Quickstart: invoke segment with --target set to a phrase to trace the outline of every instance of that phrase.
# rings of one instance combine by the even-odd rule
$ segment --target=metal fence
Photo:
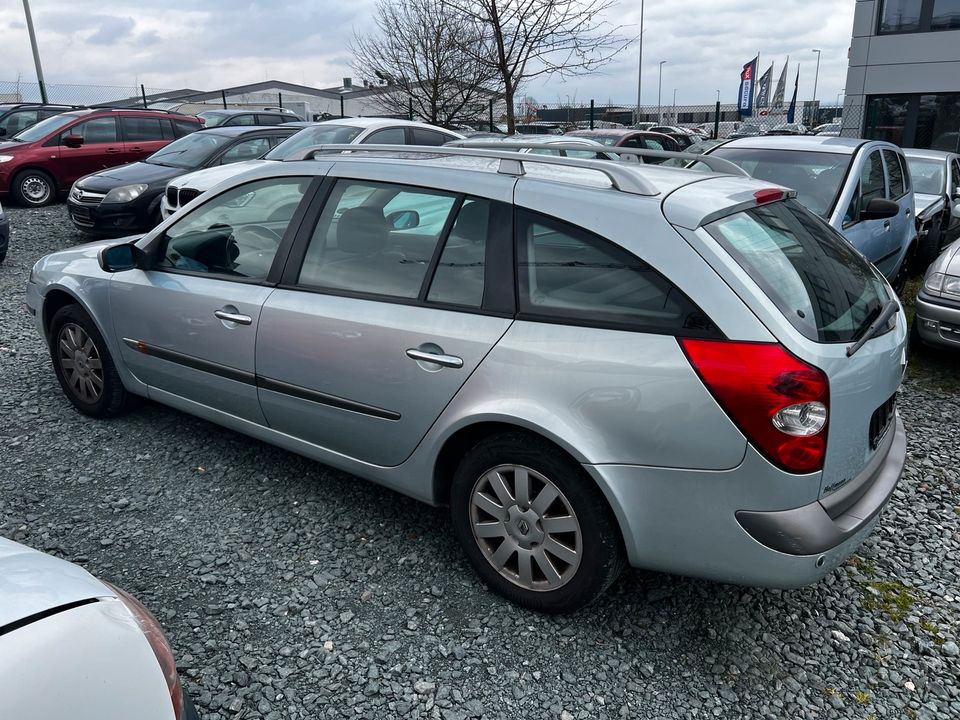
[[[80,106],[110,104],[132,98],[140,98],[144,92],[149,96],[163,96],[172,91],[156,88],[142,88],[138,86],[120,86],[65,84],[52,84],[46,83],[47,102],[55,104],[76,105]],[[43,96],[39,83],[16,81],[0,81],[0,103],[19,103],[42,102]]]
[[[689,128],[701,128],[712,136],[726,137],[740,126],[736,123],[756,126],[760,132],[767,132],[788,122],[787,108],[757,110],[752,117],[741,118],[735,105],[718,103],[703,105],[678,105],[667,104],[638,106],[634,104],[598,103],[593,100],[581,103],[567,103],[545,104],[523,101],[515,107],[516,123],[526,125],[557,126],[560,130],[664,126],[677,126]],[[823,125],[836,123],[841,134],[848,136],[859,136],[862,132],[862,119],[859,112],[847,110],[841,105],[806,102],[797,104],[794,121],[811,130]]]

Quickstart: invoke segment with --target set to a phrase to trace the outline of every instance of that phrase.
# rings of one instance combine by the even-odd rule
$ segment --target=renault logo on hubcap
[[[526,520],[520,520],[518,524],[518,528],[519,532],[523,535],[527,535],[530,529],[529,525]]]

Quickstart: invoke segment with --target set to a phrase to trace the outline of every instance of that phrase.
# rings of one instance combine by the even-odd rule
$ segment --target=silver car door
[[[509,203],[515,178],[496,176],[469,183],[482,188],[492,197],[483,198],[458,192],[454,178],[416,187],[397,182],[415,182],[421,169],[410,165],[392,182],[339,178],[312,232],[305,233],[300,258],[292,252],[282,284],[263,305],[257,344],[257,377],[262,408],[271,427],[334,452],[380,466],[396,466],[409,456],[449,402],[509,327],[513,316],[511,212]],[[381,167],[376,176],[389,175],[394,169]]]
[[[116,273],[110,286],[112,313],[124,363],[150,390],[152,396],[163,401],[170,394],[256,422],[263,423],[255,385],[255,342],[261,307],[273,288],[267,277],[290,226],[312,178],[284,177],[261,180],[234,187],[183,216],[165,231],[150,269]]]

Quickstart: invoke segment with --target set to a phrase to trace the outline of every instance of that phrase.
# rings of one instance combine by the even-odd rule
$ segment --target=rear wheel
[[[580,466],[547,442],[535,436],[513,432],[488,439],[467,453],[455,474],[451,491],[451,511],[455,534],[478,574],[498,593],[524,607],[550,613],[572,612],[592,602],[620,575],[626,561],[616,521],[602,495]]]
[[[85,414],[98,418],[108,418],[119,414],[129,407],[130,397],[123,385],[103,338],[90,317],[77,305],[67,305],[56,312],[50,324],[50,350],[56,376],[66,396],[76,408]]]
[[[19,204],[31,207],[40,207],[50,204],[56,197],[56,186],[51,176],[42,170],[29,169],[18,173],[15,177],[11,188],[14,198]]]

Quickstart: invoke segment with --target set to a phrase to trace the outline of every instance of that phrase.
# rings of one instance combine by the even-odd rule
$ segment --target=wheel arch
[[[30,163],[19,168],[11,175],[11,184],[10,188],[12,193],[17,178],[24,173],[32,171],[41,173],[48,177],[52,184],[53,194],[55,198],[61,191],[60,184],[53,172],[41,165],[34,163]]]
[[[76,294],[65,288],[58,285],[47,291],[43,296],[42,309],[42,319],[44,335],[49,344],[50,334],[50,324],[55,314],[62,308],[72,304],[79,306],[87,315],[97,328],[112,353],[113,350],[110,337],[95,314]]]

